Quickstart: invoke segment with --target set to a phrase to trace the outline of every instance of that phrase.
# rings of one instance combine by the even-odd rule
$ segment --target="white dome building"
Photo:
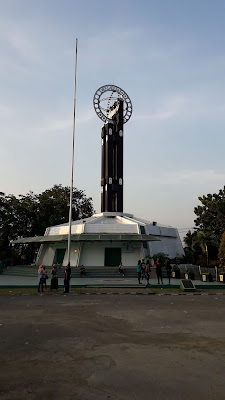
[[[72,267],[83,265],[87,267],[112,266],[118,266],[121,261],[125,267],[134,266],[137,264],[137,260],[143,258],[147,255],[151,257],[155,254],[161,252],[167,254],[170,259],[180,256],[184,254],[180,238],[177,229],[172,227],[160,226],[155,222],[151,222],[135,217],[130,214],[115,212],[104,212],[85,219],[72,222],[71,237],[71,254],[70,261]],[[44,236],[19,239],[15,243],[40,243],[41,245],[37,256],[36,265],[43,264],[50,267],[54,263],[58,263],[65,266],[68,260],[67,247],[69,224],[64,224],[47,228]]]

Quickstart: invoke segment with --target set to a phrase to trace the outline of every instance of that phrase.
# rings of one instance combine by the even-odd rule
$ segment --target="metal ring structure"
[[[97,90],[94,95],[93,99],[93,103],[95,111],[97,115],[104,123],[108,122],[111,118],[109,116],[111,112],[115,109],[118,104],[120,99],[124,101],[124,105],[123,120],[124,123],[128,122],[132,114],[132,104],[130,99],[126,92],[122,89],[117,86],[113,85],[104,85]]]

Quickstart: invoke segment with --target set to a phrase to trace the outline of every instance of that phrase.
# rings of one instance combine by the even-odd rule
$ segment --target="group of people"
[[[138,277],[138,281],[140,285],[142,283],[141,278],[143,281],[144,277],[147,281],[147,285],[149,285],[150,274],[151,268],[149,259],[147,259],[146,264],[143,258],[142,260],[138,260],[137,269]],[[160,259],[157,259],[154,264],[155,269],[156,267],[156,272],[158,283],[159,284],[163,284],[162,269],[162,265],[159,260]],[[167,276],[170,284],[171,275],[172,267],[170,261],[171,260],[167,260],[165,264],[165,267],[167,272]]]
[[[47,283],[48,275],[45,266],[41,264],[38,269],[38,292],[42,292],[47,289]],[[51,272],[50,287],[51,292],[53,289],[58,290],[58,272],[57,265],[53,265],[52,268]],[[69,293],[70,285],[71,273],[71,269],[70,264],[69,262],[65,269],[64,282],[64,293]]]
[[[149,259],[148,259],[145,264],[144,259],[140,260],[138,260],[137,269],[138,277],[138,281],[140,285],[142,283],[141,280],[142,279],[143,281],[144,277],[147,281],[147,284],[149,284],[150,274],[150,263]]]
[[[151,270],[150,260],[148,258],[146,262],[142,259],[143,260],[138,260],[137,269],[138,277],[138,281],[141,285],[141,280],[146,279],[147,281],[147,285],[149,285],[150,274]],[[45,267],[43,264],[38,267],[38,292],[42,291],[47,288],[47,283],[48,275]],[[52,291],[53,289],[58,290],[58,272],[57,265],[53,265],[51,272],[50,290]],[[64,282],[64,293],[69,293],[70,286],[71,272],[71,268],[69,262],[65,269]],[[158,284],[163,284],[162,269],[162,265],[158,258],[154,264],[158,281]],[[172,268],[170,260],[166,260],[165,267],[167,272],[167,276],[170,284],[171,274]],[[119,268],[119,272],[124,278],[125,274],[125,270],[121,262]],[[82,265],[80,269],[80,276],[85,276],[86,274],[85,267]]]

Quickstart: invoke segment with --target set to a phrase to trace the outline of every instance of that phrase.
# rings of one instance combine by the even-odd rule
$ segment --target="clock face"
[[[112,115],[116,112],[117,108],[121,99],[124,103],[123,118],[123,122],[126,123],[130,119],[132,112],[132,104],[130,99],[126,92],[120,88],[114,85],[104,85],[97,90],[94,95],[93,102],[94,108],[96,113],[101,120],[106,123],[112,119]]]

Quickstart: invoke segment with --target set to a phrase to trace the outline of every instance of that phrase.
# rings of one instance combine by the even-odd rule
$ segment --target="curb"
[[[119,293],[114,292],[110,293],[103,293],[94,292],[90,293],[82,293],[78,295],[124,295],[137,295],[135,296],[143,295],[152,296],[150,295],[159,296],[214,296],[216,295],[221,296],[225,295],[225,293],[161,293],[141,293],[137,292]],[[71,295],[76,295],[78,294],[72,294],[71,292]]]
[[[125,293],[121,292],[113,292],[103,293],[99,292],[79,293],[71,293],[71,292],[67,294],[63,293],[54,293],[51,295],[56,296],[61,296],[63,295],[64,297],[68,295],[73,296],[82,296],[101,295],[105,296],[109,295],[118,296],[124,295],[123,296],[131,295],[134,296],[138,296],[142,295],[147,296],[224,296],[225,294],[225,293],[161,293],[150,293],[130,292]],[[44,296],[44,294],[40,293],[42,294],[36,294],[39,296]],[[25,295],[34,295],[32,294],[22,294]]]

